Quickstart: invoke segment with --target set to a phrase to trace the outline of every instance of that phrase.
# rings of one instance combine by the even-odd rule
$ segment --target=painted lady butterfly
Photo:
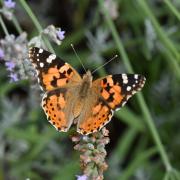
[[[32,47],[29,51],[29,57],[37,72],[38,80],[40,85],[42,89],[45,93],[42,100],[42,107],[44,110],[50,123],[59,131],[67,131],[73,123],[77,123],[77,132],[86,135],[98,131],[110,121],[113,115],[114,110],[117,110],[123,106],[132,95],[141,90],[144,85],[145,81],[145,77],[141,75],[135,74],[121,74],[109,75],[105,77],[98,79],[94,81],[90,71],[88,71],[81,77],[78,73],[73,67],[56,56],[56,55],[42,49],[36,47]]]

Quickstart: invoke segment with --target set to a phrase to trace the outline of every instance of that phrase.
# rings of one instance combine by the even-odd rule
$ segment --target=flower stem
[[[14,25],[18,33],[21,34],[23,31],[20,25],[15,16],[13,16],[12,19]]]
[[[152,118],[146,103],[142,94],[137,94],[138,99],[139,103],[140,106],[146,121],[146,123],[147,123],[154,140],[156,144],[160,154],[165,166],[167,171],[171,170],[172,168],[172,167],[169,160],[168,156],[161,141],[160,137],[158,133]]]
[[[154,140],[157,146],[157,147],[167,171],[171,170],[172,168],[168,157],[160,139],[160,137],[158,133],[152,118],[146,103],[142,95],[142,94],[139,93],[137,97],[138,97],[138,101],[141,109],[145,118],[147,124]],[[112,33],[112,35],[116,44],[118,48],[119,53],[122,57],[122,59],[126,67],[128,72],[131,73],[133,72],[133,69],[131,65],[127,54],[125,50],[122,42],[117,32],[116,28],[107,11],[103,3],[105,2],[102,0],[98,0],[100,6],[105,17],[106,22]]]
[[[164,2],[174,14],[177,18],[180,22],[180,14],[171,1],[168,0],[164,0]]]
[[[118,49],[119,53],[122,58],[122,60],[127,69],[129,73],[133,73],[133,69],[129,61],[127,53],[126,53],[122,43],[121,44],[120,39],[116,29],[114,25],[112,20],[111,20],[107,11],[105,8],[104,6],[103,8],[103,2],[104,2],[103,0],[99,0],[99,3],[103,11],[104,16],[105,14],[106,22],[110,28],[110,29],[112,32],[113,37]]]
[[[19,1],[23,7],[26,11],[29,16],[33,22],[39,34],[41,34],[43,30],[42,26],[41,25],[34,14],[29,6],[26,2],[25,0],[19,0]],[[44,37],[43,40],[46,45],[51,52],[54,53],[54,50],[49,41]]]
[[[12,16],[12,21],[18,33],[21,34],[23,31],[20,25],[19,26],[19,22],[17,20],[16,16]],[[0,0],[0,1],[3,6],[3,0]]]
[[[32,11],[28,4],[27,5],[26,1],[22,0],[19,0],[21,4],[26,11],[28,15],[29,15],[35,26],[39,33],[41,33],[42,29],[42,28],[39,22]]]
[[[5,34],[7,37],[9,34],[9,33],[3,20],[1,14],[0,16],[0,23]]]
[[[154,16],[153,12],[152,11],[146,1],[139,0],[137,1],[140,7],[144,12],[144,13],[151,21],[158,36],[161,42],[166,49],[172,53],[174,57],[173,61],[180,61],[179,54],[176,48],[173,43],[168,37],[166,33],[165,33],[163,29],[158,22]],[[179,70],[180,72],[180,69]]]

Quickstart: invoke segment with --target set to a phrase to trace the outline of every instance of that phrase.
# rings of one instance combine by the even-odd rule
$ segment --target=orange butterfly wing
[[[38,80],[39,83],[42,89],[42,90],[47,91],[46,92],[43,97],[42,102],[42,107],[49,121],[57,130],[62,131],[67,131],[72,123],[73,122],[73,118],[72,114],[67,111],[72,111],[72,108],[70,104],[71,102],[71,92],[72,88],[70,87],[76,87],[81,80],[81,78],[79,74],[75,71],[75,69],[55,55],[50,53],[50,52],[44,50],[36,47],[32,47],[29,51],[29,57],[37,72]]]
[[[83,134],[89,134],[97,131],[110,121],[113,115],[114,110],[117,110],[123,106],[128,100],[134,94],[138,91],[140,91],[144,85],[145,81],[145,80],[144,76],[135,74],[119,74],[115,75],[110,75],[106,77],[98,79],[93,82],[92,89],[92,93],[96,100],[89,102],[93,102],[93,105],[89,107],[86,111],[89,114],[83,116],[79,118],[79,122],[78,124],[77,131]]]
[[[51,53],[47,51],[36,47],[33,47],[29,49],[29,58],[36,70],[39,84],[40,84],[41,89],[45,91],[49,91],[55,89],[59,87],[67,86],[70,83],[76,82],[81,80],[81,78],[80,76],[74,68],[67,63],[66,63],[61,59],[54,54]]]

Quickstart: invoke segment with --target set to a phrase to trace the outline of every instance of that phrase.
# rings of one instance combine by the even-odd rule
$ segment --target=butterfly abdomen
[[[90,83],[88,82],[83,82],[81,87],[79,91],[79,94],[80,98],[85,98],[87,95],[90,88]]]

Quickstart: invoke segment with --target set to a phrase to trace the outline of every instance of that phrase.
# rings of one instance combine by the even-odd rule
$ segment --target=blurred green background
[[[66,31],[65,38],[60,46],[51,43],[57,55],[64,59],[74,67],[82,74],[83,69],[72,50],[70,44],[73,43],[84,65],[88,69],[93,70],[104,63],[116,54],[120,56],[112,62],[95,73],[94,79],[108,74],[127,73],[136,73],[143,74],[147,79],[141,95],[136,95],[118,112],[115,115],[107,126],[110,132],[110,143],[106,146],[107,152],[107,162],[109,167],[105,174],[105,179],[109,180],[122,179],[144,180],[179,179],[178,172],[167,168],[180,169],[180,84],[180,52],[179,54],[180,46],[180,1],[176,0],[172,1],[148,0],[150,1],[132,0],[98,0],[81,0],[77,1],[73,0],[61,1],[55,0],[51,1],[45,0],[32,0],[27,2],[43,28],[52,24]],[[0,61],[0,179],[47,179],[62,180],[75,179],[75,175],[81,174],[79,163],[79,153],[74,150],[72,141],[69,137],[70,133],[59,133],[48,122],[44,113],[40,106],[41,99],[36,80],[29,79],[10,84],[7,71],[2,61]],[[17,0],[14,14],[23,31],[26,31],[29,39],[38,34],[38,30],[32,20],[32,16],[28,15],[22,0]],[[18,32],[12,21],[10,21],[3,17],[5,23],[10,34],[14,34],[18,37]],[[0,39],[4,38],[2,27],[0,27]],[[106,4],[107,11],[101,7]],[[172,174],[167,174],[169,169]]]

